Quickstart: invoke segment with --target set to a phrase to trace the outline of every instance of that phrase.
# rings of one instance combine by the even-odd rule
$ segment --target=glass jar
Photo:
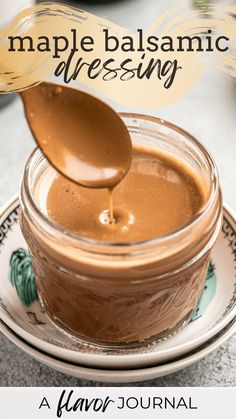
[[[202,145],[188,133],[171,123],[152,117],[140,115],[120,114],[129,129],[132,142],[163,150],[173,156],[183,161],[204,186],[205,196],[205,203],[189,224],[168,235],[141,242],[120,244],[101,242],[81,237],[66,230],[55,224],[43,213],[37,200],[38,186],[42,177],[54,170],[38,149],[33,152],[26,165],[21,186],[21,211],[20,222],[22,231],[29,248],[36,277],[37,288],[42,306],[52,321],[65,332],[81,341],[108,348],[117,347],[134,347],[147,342],[155,341],[173,333],[189,320],[203,291],[211,251],[220,230],[222,215],[222,201],[217,172],[214,161]]]

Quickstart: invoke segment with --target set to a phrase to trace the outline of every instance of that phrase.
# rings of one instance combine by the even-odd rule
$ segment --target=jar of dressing
[[[134,176],[133,170],[138,170],[140,177],[144,172],[156,177],[156,169],[163,184],[164,196],[160,190],[149,183],[150,190],[146,196],[139,181],[129,190],[133,197],[129,206],[135,205],[135,198],[139,199],[140,208],[151,209],[142,224],[142,236],[137,236],[137,240],[107,240],[108,235],[93,237],[93,221],[87,223],[86,217],[92,217],[88,209],[81,214],[89,228],[81,234],[73,230],[70,217],[66,216],[73,206],[77,185],[67,184],[50,165],[40,151],[36,149],[27,162],[22,180],[20,197],[21,205],[20,225],[29,248],[36,277],[38,294],[42,305],[52,322],[79,341],[88,343],[105,348],[135,347],[143,343],[156,341],[177,331],[190,319],[203,291],[211,252],[220,230],[222,218],[222,200],[217,171],[214,161],[204,147],[191,135],[175,125],[157,118],[141,115],[120,114],[128,128],[136,154],[134,158],[134,166],[117,195],[126,199],[125,188],[129,181],[129,176]],[[183,214],[190,204],[187,198],[181,205],[178,201],[184,186],[178,184],[180,173],[186,173],[188,183],[194,181],[202,200],[195,213],[177,228],[171,221]],[[136,212],[133,219],[124,217],[124,227],[130,231],[134,227]],[[50,204],[50,197],[57,184],[61,188],[57,193],[57,202],[54,206]],[[141,150],[145,150],[153,156],[157,156],[157,162],[144,158]],[[80,190],[78,205],[82,206],[85,198]],[[164,220],[159,223],[160,234],[156,234],[155,227],[160,220]],[[125,207],[121,205],[117,221]],[[172,187],[174,195],[169,202]],[[113,199],[116,206],[116,191]],[[99,207],[100,203],[99,198],[95,206]]]

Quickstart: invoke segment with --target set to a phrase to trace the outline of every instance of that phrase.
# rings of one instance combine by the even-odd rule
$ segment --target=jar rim
[[[163,245],[164,243],[182,236],[182,234],[186,234],[193,227],[204,217],[204,215],[215,201],[216,196],[219,188],[219,182],[217,169],[213,158],[206,148],[193,136],[187,131],[167,120],[154,116],[144,115],[146,114],[120,112],[119,114],[122,119],[128,119],[152,122],[167,127],[180,134],[197,147],[204,156],[208,166],[211,179],[211,191],[206,201],[201,208],[190,221],[179,228],[165,235],[152,238],[140,241],[132,242],[110,242],[97,240],[80,235],[64,228],[50,220],[39,208],[36,204],[29,186],[29,175],[33,161],[37,157],[43,157],[47,162],[46,158],[37,146],[30,155],[26,163],[22,181],[20,201],[22,206],[25,207],[29,205],[28,209],[46,226],[51,234],[59,234],[62,239],[68,241],[78,244],[84,245],[95,246],[102,252],[108,248],[113,250],[117,249],[121,254],[133,248],[137,250],[141,247],[143,248],[153,246]],[[23,200],[24,193],[26,194],[27,202],[22,202]]]

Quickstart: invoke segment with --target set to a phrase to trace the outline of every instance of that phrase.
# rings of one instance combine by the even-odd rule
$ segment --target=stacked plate
[[[236,331],[236,281],[235,277],[236,261],[236,220],[232,213],[229,209],[224,208],[224,219],[220,236],[216,244],[206,280],[205,289],[190,323],[174,335],[158,343],[140,348],[136,350],[122,351],[111,354],[107,351],[95,350],[91,345],[79,344],[55,327],[49,320],[43,311],[37,299],[35,281],[25,243],[18,224],[19,198],[13,198],[9,204],[0,212],[0,264],[1,268],[0,287],[0,331],[23,350],[39,361],[62,372],[85,379],[110,382],[132,382],[150,379],[173,373],[194,363],[212,351],[220,345]]]

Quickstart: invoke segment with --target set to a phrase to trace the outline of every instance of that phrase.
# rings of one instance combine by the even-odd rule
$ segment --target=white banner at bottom
[[[191,388],[187,387],[183,388],[135,387],[92,387],[62,388],[47,388],[0,388],[0,419],[9,419],[22,418],[27,419],[47,419],[60,418],[64,419],[85,418],[110,418],[114,419],[135,418],[142,415],[142,419],[149,418],[171,418],[227,419],[236,418],[236,388]]]

